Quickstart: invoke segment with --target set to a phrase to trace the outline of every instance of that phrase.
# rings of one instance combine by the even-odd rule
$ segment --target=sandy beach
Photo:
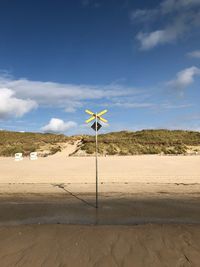
[[[200,173],[199,156],[144,156],[122,157],[101,157],[99,161],[100,172],[99,187],[99,209],[95,209],[95,173],[93,157],[68,157],[62,153],[48,158],[40,158],[36,161],[31,161],[27,158],[20,162],[16,162],[11,158],[0,158],[1,171],[0,176],[0,261],[2,266],[48,266],[81,266],[85,267],[102,266],[131,266],[135,267],[152,266],[199,266],[200,258]]]
[[[199,183],[200,179],[200,171],[199,156],[170,156],[148,155],[139,156],[101,157],[99,159],[99,182],[107,183],[114,182],[120,183],[129,182],[154,183]],[[94,183],[95,179],[95,161],[94,157],[69,157],[62,153],[58,153],[54,156],[50,156],[46,158],[40,158],[36,161],[31,161],[27,158],[19,162],[15,162],[13,158],[0,158],[0,164],[1,168],[0,177],[0,183],[80,183]]]

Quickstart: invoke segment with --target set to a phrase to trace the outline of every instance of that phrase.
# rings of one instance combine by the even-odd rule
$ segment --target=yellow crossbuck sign
[[[105,123],[109,122],[106,119],[102,118],[102,114],[103,115],[109,111],[105,110],[104,110],[98,113],[95,113],[87,109],[87,110],[84,111],[91,116],[91,117],[84,122],[89,123],[95,120],[95,121],[91,127],[94,131],[95,129],[95,139],[96,143],[95,148],[97,149],[95,149],[96,167],[96,208],[98,208],[98,130],[102,127],[100,123],[97,121],[99,120]]]
[[[105,123],[109,122],[105,119],[101,117],[103,115],[108,112],[108,110],[104,110],[98,113],[95,113],[89,110],[85,110],[86,113],[92,116],[87,120],[84,122],[88,123],[96,119],[96,118]]]

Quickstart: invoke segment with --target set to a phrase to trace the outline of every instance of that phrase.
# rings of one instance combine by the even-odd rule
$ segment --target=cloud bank
[[[117,84],[103,85],[105,86],[67,84],[61,83],[37,81],[32,81],[24,78],[22,79],[16,79],[6,76],[0,76],[0,119],[6,119],[12,117],[20,117],[38,107],[46,108],[45,107],[64,110],[66,112],[74,112],[78,109],[88,106],[91,103],[99,107],[105,106],[112,107],[135,109],[151,109],[158,106],[153,99],[154,99],[153,92],[149,94],[149,90],[143,90]],[[180,72],[174,80],[168,82],[168,85],[178,88],[184,88],[191,84],[194,80],[194,76],[199,75],[199,69],[193,66]],[[54,130],[51,123],[46,129]],[[160,108],[167,108],[161,103]]]
[[[108,106],[128,98],[129,99],[138,98],[138,96],[143,96],[144,92],[135,88],[116,84],[102,85],[82,85],[58,83],[53,82],[33,81],[24,78],[18,79],[2,75],[0,77],[1,111],[1,118],[6,118],[7,114],[14,117],[18,116],[22,116],[26,113],[37,107],[44,107],[64,110],[66,112],[74,112],[78,109],[82,108],[89,103],[95,103],[99,106],[106,102]]]

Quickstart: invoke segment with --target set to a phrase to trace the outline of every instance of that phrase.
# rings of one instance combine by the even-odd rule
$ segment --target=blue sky
[[[91,129],[83,123],[88,116],[83,112],[87,108],[97,112],[105,108],[109,110],[105,117],[109,120],[109,126],[104,127],[102,132],[124,130],[137,130],[151,128],[186,129],[200,130],[200,90],[199,86],[200,76],[200,0],[165,0],[161,1],[101,0],[40,0],[29,1],[21,0],[15,1],[0,0],[0,129],[23,131],[47,131],[62,132],[69,134],[91,133]]]

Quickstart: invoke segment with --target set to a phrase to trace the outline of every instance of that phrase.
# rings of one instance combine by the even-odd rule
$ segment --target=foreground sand
[[[37,267],[41,266],[52,267],[64,266],[69,267],[94,267],[92,266],[113,267],[121,266],[130,267],[142,267],[146,266],[151,267],[187,267],[191,266],[195,267],[199,267],[200,257],[200,230],[199,226],[171,225],[153,225],[131,226],[83,226],[49,225],[31,225],[27,226],[0,227],[0,262],[1,266],[6,267],[18,266],[25,267]]]
[[[170,156],[101,157],[99,162],[100,168],[99,190],[100,194],[98,211],[95,207],[95,179],[94,158],[69,158],[62,154],[33,161],[26,159],[21,162],[15,162],[10,158],[0,158],[0,266],[5,267],[23,266],[34,267],[59,267],[63,266],[76,267],[111,266],[136,267],[159,267],[163,266],[176,267],[200,267],[200,156]]]
[[[200,208],[199,185],[177,185],[178,189],[173,192],[173,187],[157,191],[160,187],[151,188],[151,193],[147,184],[143,192],[136,187],[134,193],[119,192],[113,193],[101,193],[98,211],[94,206],[95,194],[76,193],[68,191],[65,187],[55,187],[60,193],[37,191],[35,184],[35,192],[29,193],[18,193],[22,191],[19,187],[16,193],[0,193],[0,266],[7,267],[41,267],[70,266],[77,267],[91,267],[95,266],[108,267],[116,266],[131,267],[161,267],[165,266],[174,267],[199,267],[200,257]],[[17,185],[22,187],[27,185]]]

